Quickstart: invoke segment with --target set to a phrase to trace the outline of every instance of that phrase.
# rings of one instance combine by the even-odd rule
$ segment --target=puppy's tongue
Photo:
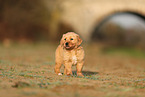
[[[66,48],[71,48],[68,46],[66,46]]]
[[[69,49],[72,47],[67,46],[64,48]]]

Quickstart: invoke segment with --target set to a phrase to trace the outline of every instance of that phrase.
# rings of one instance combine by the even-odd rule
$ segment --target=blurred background
[[[54,42],[54,41],[58,42],[60,39],[62,34],[70,31],[74,31],[80,35],[86,43],[94,42],[103,44],[111,46],[121,46],[138,48],[143,49],[145,48],[145,8],[144,3],[145,5],[145,0],[0,0],[0,42],[6,45],[12,42],[30,42],[45,41]]]
[[[99,94],[100,97],[145,97],[145,0],[0,0],[0,96],[3,97],[70,97],[95,97]],[[69,77],[65,76],[58,77],[54,72],[55,56],[55,51],[63,34],[69,31],[77,32],[83,40],[82,44],[85,51],[85,59],[83,73],[85,77],[81,78],[76,76],[76,66],[72,67],[74,75]],[[62,66],[61,72],[64,72],[64,66]]]

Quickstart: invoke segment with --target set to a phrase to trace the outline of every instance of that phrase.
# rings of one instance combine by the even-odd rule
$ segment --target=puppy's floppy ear
[[[65,35],[64,33],[60,41],[60,45],[63,46],[64,40],[64,35]]]
[[[81,45],[82,41],[82,39],[78,36],[80,35],[77,36],[78,42],[78,46]]]

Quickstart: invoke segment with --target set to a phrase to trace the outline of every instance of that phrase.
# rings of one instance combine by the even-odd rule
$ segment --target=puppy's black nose
[[[69,43],[67,42],[65,44],[67,47]]]

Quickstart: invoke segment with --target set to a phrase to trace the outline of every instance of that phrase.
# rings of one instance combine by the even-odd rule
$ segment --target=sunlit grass
[[[132,48],[127,48],[123,47],[125,48],[122,47],[120,48],[106,48],[102,49],[102,53],[107,54],[119,54],[127,56],[139,57],[140,58],[145,58],[145,51],[139,50]]]
[[[8,48],[6,48],[1,45],[0,48],[0,61],[0,93],[6,96],[10,94],[11,95],[17,94],[22,97],[25,96],[34,96],[38,97],[42,94],[43,95],[49,96],[50,94],[55,96],[64,97],[69,95],[71,97],[78,96],[95,97],[98,93],[107,97],[117,96],[143,96],[142,92],[145,88],[144,69],[144,62],[143,60],[144,56],[139,55],[143,52],[138,51],[122,49],[121,50],[111,49],[103,51],[101,50],[98,52],[96,51],[94,54],[94,50],[98,49],[97,46],[92,48],[91,46],[84,48],[86,52],[86,59],[83,71],[84,77],[78,77],[75,70],[72,76],[67,76],[65,75],[59,76],[54,73],[54,64],[55,66],[54,56],[55,50],[57,46],[54,44],[41,43],[39,44],[28,44],[24,45],[16,44]],[[121,58],[123,55],[127,59],[127,64],[132,64],[131,61],[136,62],[137,63],[130,66],[127,66]],[[119,56],[115,56],[117,60],[116,60],[111,56],[115,54]],[[136,59],[136,53],[140,53]],[[5,92],[9,92],[11,89],[11,93],[7,94]],[[72,70],[76,69],[75,65]],[[115,64],[114,61],[118,61]],[[136,94],[137,91],[140,94]],[[61,71],[63,74],[63,69]],[[1,91],[6,91],[2,93]],[[135,64],[139,64],[138,66]],[[108,54],[106,55],[103,54]]]

